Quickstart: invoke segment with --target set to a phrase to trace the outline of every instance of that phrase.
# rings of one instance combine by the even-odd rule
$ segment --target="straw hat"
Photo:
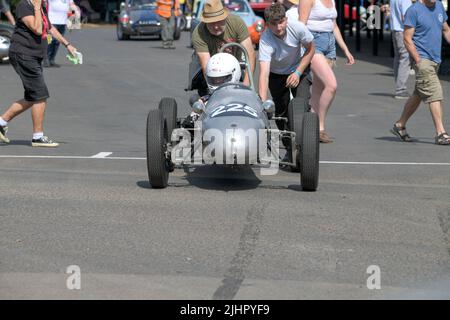
[[[299,0],[288,0],[289,2],[295,5],[298,5],[299,4]]]
[[[227,9],[223,7],[221,0],[207,0],[203,8],[203,10],[201,16],[201,21],[205,23],[211,23],[216,22],[227,19],[229,13]]]

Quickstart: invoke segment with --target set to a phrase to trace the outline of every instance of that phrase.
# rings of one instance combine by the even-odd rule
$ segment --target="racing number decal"
[[[218,107],[212,112],[211,117],[212,118],[224,113],[229,112],[237,112],[244,113],[251,116],[252,117],[257,118],[258,116],[256,110],[247,105],[242,104],[238,103],[231,103],[226,105],[222,105]]]

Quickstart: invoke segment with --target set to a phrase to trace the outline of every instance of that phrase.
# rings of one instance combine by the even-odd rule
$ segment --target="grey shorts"
[[[22,81],[24,89],[24,100],[31,102],[35,102],[47,99],[49,97],[49,93],[46,84],[44,80],[43,73],[42,62],[43,58],[35,57],[30,56],[13,52],[10,52],[9,56],[9,60],[16,72],[20,77]]]

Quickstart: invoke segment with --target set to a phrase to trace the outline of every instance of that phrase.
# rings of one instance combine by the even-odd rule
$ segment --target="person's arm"
[[[72,56],[76,57],[76,53],[77,49],[71,45],[69,41],[63,37],[59,31],[58,31],[53,25],[49,31],[54,38],[56,38],[56,40],[64,45]]]
[[[249,56],[249,60],[251,71],[247,70],[243,83],[248,86],[250,83],[248,72],[254,73],[256,62],[256,57],[252,42],[250,37],[248,37],[240,43],[247,51]]]
[[[42,17],[41,12],[41,0],[33,0],[34,14],[35,15],[28,15],[21,18],[23,23],[27,26],[27,28],[31,30],[34,34],[38,35],[42,35],[43,29]]]
[[[268,96],[268,85],[269,81],[270,65],[270,61],[259,61],[259,66],[260,70],[259,75],[259,88],[258,92],[261,99],[263,101],[267,100]]]
[[[10,24],[15,25],[16,23],[14,18],[10,10],[9,10],[5,12],[5,14],[7,18],[10,23]]]
[[[72,1],[71,1],[69,6],[70,10],[75,12],[75,16],[79,19],[81,15],[81,11],[79,7]]]
[[[404,31],[404,42],[406,49],[408,52],[410,56],[415,62],[417,64],[419,64],[421,59],[418,53],[413,41],[413,37],[415,30],[415,28],[409,26],[405,26]]]
[[[309,16],[312,8],[314,5],[314,0],[303,0],[299,2],[298,9],[299,17],[299,21],[304,23],[306,26],[308,19],[309,21]]]
[[[350,52],[343,38],[339,28],[336,23],[336,19],[334,22],[334,26],[333,33],[335,37],[336,41],[341,49],[343,50],[347,58],[347,63],[348,65],[352,65],[355,63],[354,58]]]
[[[444,37],[449,45],[450,43],[450,28],[447,22],[444,22],[443,25],[443,33]]]
[[[301,76],[304,72],[305,70],[310,64],[314,55],[315,51],[315,46],[313,41],[312,41],[307,44],[303,44],[303,45],[306,49],[305,53],[304,54],[301,58],[301,59],[300,63],[295,72],[290,75],[287,79],[286,82],[286,86],[289,87],[297,87],[300,82]]]
[[[200,65],[202,69],[203,74],[204,74],[206,80],[206,66],[210,58],[210,56],[209,52],[196,52],[199,59]]]

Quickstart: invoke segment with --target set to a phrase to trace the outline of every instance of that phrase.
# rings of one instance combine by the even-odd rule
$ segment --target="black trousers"
[[[294,88],[286,88],[286,81],[289,75],[282,75],[270,72],[269,77],[269,89],[273,100],[275,104],[275,116],[282,117],[287,117],[288,107],[290,100],[290,91],[294,99],[298,94],[309,100],[310,96],[309,88],[311,84],[309,74],[310,70],[309,66],[302,75],[298,86]],[[276,123],[279,130],[287,130],[286,122],[277,119]]]

